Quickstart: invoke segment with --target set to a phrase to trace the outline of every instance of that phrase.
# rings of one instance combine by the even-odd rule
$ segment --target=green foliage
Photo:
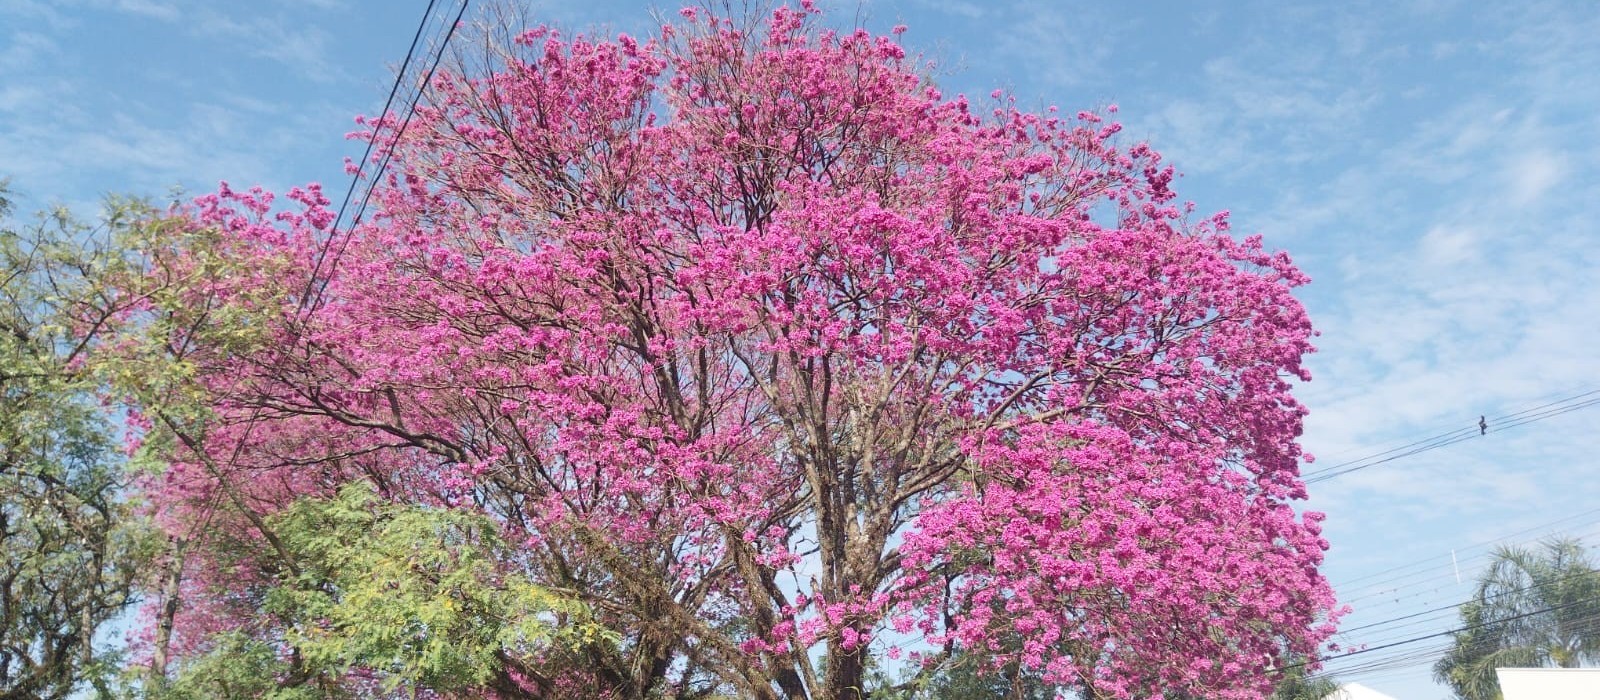
[[[1307,673],[1305,666],[1299,665],[1305,660],[1290,658],[1288,667],[1279,679],[1271,700],[1325,700],[1334,694],[1339,688],[1338,683],[1332,679],[1324,676],[1314,676]]]
[[[898,679],[876,664],[869,662],[867,677],[868,696],[877,700],[1052,700],[1058,696],[1057,686],[1045,683],[1037,672],[1028,672],[1014,662],[995,668],[984,662],[981,655],[955,649],[950,657],[933,669],[922,669],[913,665],[900,669]]]
[[[130,211],[113,232],[118,255],[108,256],[98,274],[106,288],[118,290],[118,295],[100,300],[107,316],[118,321],[115,346],[98,348],[88,367],[98,381],[116,395],[131,399],[147,413],[158,414],[168,421],[201,428],[210,416],[209,395],[193,381],[201,371],[194,358],[195,348],[220,349],[228,353],[245,352],[267,341],[263,316],[281,313],[282,301],[261,287],[242,288],[241,282],[252,277],[281,275],[285,260],[268,256],[241,256],[224,248],[217,230],[197,227],[145,208]],[[161,440],[161,430],[150,436]]]
[[[60,210],[24,228],[0,227],[0,597],[0,697],[64,698],[93,685],[103,696],[116,669],[117,654],[95,635],[133,602],[136,577],[153,552],[155,538],[133,515],[133,506],[121,496],[122,461],[113,443],[110,417],[97,399],[96,384],[82,368],[85,351],[103,326],[105,316],[94,313],[105,297],[98,275],[116,255],[94,241],[104,230],[87,227]],[[108,206],[105,229],[114,229],[135,204],[112,201]],[[0,219],[8,212],[0,195]]]
[[[956,663],[932,679],[926,690],[916,696],[920,698],[958,700],[1051,700],[1056,696],[1053,686],[1047,685],[1034,673],[1027,673],[1014,664],[998,669],[984,669],[973,663]]]
[[[1584,545],[1576,539],[1559,539],[1546,542],[1539,548],[1506,547],[1496,551],[1494,562],[1480,579],[1474,599],[1461,608],[1461,631],[1454,634],[1454,647],[1434,667],[1435,678],[1449,686],[1462,700],[1498,700],[1501,696],[1495,669],[1507,667],[1574,667],[1600,660],[1600,576]]]
[[[340,697],[336,690],[325,685],[301,684],[285,687],[281,680],[293,676],[290,664],[281,658],[275,649],[262,642],[251,639],[240,633],[230,633],[213,640],[215,645],[212,652],[184,662],[176,679],[163,688],[146,693],[149,700],[211,700],[217,698],[250,698],[260,700],[322,700]]]
[[[388,692],[401,688],[425,688],[441,692],[485,687],[506,665],[505,658],[529,660],[553,648],[606,641],[607,633],[591,622],[584,606],[539,587],[520,574],[504,571],[499,562],[514,560],[493,523],[483,516],[452,509],[397,505],[384,502],[368,485],[349,485],[331,499],[303,499],[269,521],[299,564],[297,573],[286,573],[267,595],[263,612],[284,623],[283,643],[296,651],[306,677],[338,677],[354,669],[377,673]],[[238,654],[260,654],[256,647],[238,646]]]

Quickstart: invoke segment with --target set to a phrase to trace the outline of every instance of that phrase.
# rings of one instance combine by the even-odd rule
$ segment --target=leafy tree
[[[208,700],[214,698],[233,698],[259,700],[326,700],[347,697],[337,686],[319,686],[315,683],[284,684],[285,679],[302,678],[273,645],[238,632],[221,634],[212,639],[210,651],[185,659],[175,678],[168,682],[148,688],[138,696],[152,700]]]
[[[1044,682],[1038,672],[1030,672],[1014,661],[1001,668],[986,668],[979,664],[981,657],[976,655],[960,655],[930,679],[926,685],[911,697],[921,700],[1053,700],[1057,697],[1056,688]]]
[[[133,603],[138,573],[151,554],[149,534],[122,493],[122,459],[117,451],[108,414],[99,401],[96,380],[83,369],[84,352],[106,318],[81,313],[96,306],[106,290],[95,285],[96,273],[115,258],[110,248],[96,245],[101,236],[142,216],[142,207],[127,201],[109,203],[105,229],[89,229],[62,211],[43,217],[32,226],[14,227],[7,223],[8,205],[0,184],[0,698],[68,698],[92,685],[103,695],[117,672],[117,648],[101,638],[106,624]]]
[[[313,643],[292,607],[348,603],[261,593],[288,581],[329,582],[281,514],[359,481],[395,507],[475,512],[510,546],[494,551],[494,572],[577,598],[616,639],[577,637],[568,681],[616,697],[861,698],[873,662],[901,654],[890,639],[920,631],[932,649],[972,649],[980,661],[1102,698],[1201,688],[1209,698],[1261,698],[1272,691],[1264,671],[1287,654],[1311,655],[1332,628],[1317,515],[1297,516],[1300,407],[1288,392],[1313,332],[1291,290],[1306,281],[1286,256],[1229,235],[1225,216],[1194,218],[1168,187],[1174,174],[1146,144],[1116,144],[1117,125],[1096,114],[1026,113],[1002,95],[982,107],[929,85],[894,37],[825,30],[808,3],[749,21],[691,9],[651,40],[570,38],[536,27],[437,77],[403,136],[392,119],[369,121],[388,174],[374,186],[379,213],[350,231],[333,231],[330,203],[316,187],[292,190],[286,207],[264,192],[223,190],[200,198],[149,244],[144,264],[199,280],[151,308],[154,345],[183,349],[181,390],[207,409],[193,420],[147,411],[169,467],[146,492],[171,522],[208,524],[192,543],[177,636],[193,641],[237,631],[256,639]],[[442,683],[481,667],[482,656],[437,656]],[[242,319],[243,339],[203,332],[207,313]],[[365,634],[346,624],[329,628],[347,651]],[[373,630],[372,649],[410,648]],[[537,682],[503,696],[540,697]],[[343,664],[384,656],[331,654]]]
[[[1535,548],[1511,546],[1496,550],[1493,562],[1480,578],[1474,598],[1461,608],[1461,631],[1454,634],[1454,647],[1434,666],[1434,677],[1451,688],[1462,700],[1493,700],[1501,697],[1495,668],[1542,667],[1571,668],[1600,661],[1600,577],[1585,545],[1575,538],[1552,539]]]
[[[550,661],[578,643],[604,643],[610,636],[592,623],[585,608],[498,567],[510,555],[492,523],[479,514],[452,509],[403,506],[382,502],[371,488],[357,483],[327,499],[307,498],[268,520],[298,564],[294,571],[284,571],[262,596],[261,610],[283,625],[274,645],[230,631],[208,641],[212,650],[183,666],[161,700],[185,700],[192,697],[308,698],[410,694],[420,689],[449,693],[502,686],[516,689],[522,681],[554,694],[557,680],[549,677]]]
[[[1289,660],[1290,666],[1277,680],[1271,700],[1326,700],[1339,690],[1339,683],[1330,677],[1310,674],[1302,660]]]

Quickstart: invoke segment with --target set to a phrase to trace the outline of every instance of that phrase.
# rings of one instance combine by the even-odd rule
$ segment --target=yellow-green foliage
[[[266,611],[290,623],[284,640],[299,651],[306,668],[333,673],[360,666],[389,678],[390,689],[402,685],[439,690],[482,687],[503,664],[496,658],[500,653],[529,660],[555,645],[585,644],[605,635],[580,604],[546,590],[497,563],[514,560],[493,523],[483,516],[452,509],[394,505],[381,500],[369,486],[353,485],[342,489],[335,499],[305,499],[273,518],[273,526],[300,564],[299,574],[289,574],[267,595]]]
[[[291,675],[289,664],[282,660],[272,646],[238,633],[229,633],[212,640],[214,647],[210,653],[190,660],[183,665],[182,672],[169,685],[150,689],[141,695],[147,700],[212,700],[218,698],[265,700],[342,700],[343,695],[325,684],[304,683],[287,687],[279,681]]]
[[[269,341],[270,319],[283,316],[287,292],[270,285],[247,286],[232,282],[252,276],[282,277],[288,262],[279,256],[241,256],[224,248],[219,233],[179,218],[162,217],[150,209],[130,208],[123,225],[112,227],[113,247],[119,254],[107,257],[97,275],[102,285],[116,290],[118,297],[105,303],[118,312],[115,342],[100,348],[90,366],[102,384],[167,417],[187,424],[208,418],[207,393],[192,382],[199,371],[193,352],[204,347],[213,355],[247,351]]]
[[[96,643],[98,634],[133,602],[135,586],[157,543],[120,489],[122,461],[115,444],[112,415],[99,403],[96,384],[81,371],[87,346],[95,340],[105,316],[97,312],[107,295],[97,276],[113,253],[93,243],[102,231],[83,225],[61,210],[25,227],[13,227],[8,219],[4,183],[0,181],[0,582],[0,697],[55,699],[82,696],[91,685],[103,695],[118,663],[117,652]],[[114,202],[108,205],[108,220],[124,210]]]

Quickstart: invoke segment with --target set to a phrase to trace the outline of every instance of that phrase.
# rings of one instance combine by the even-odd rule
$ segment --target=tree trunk
[[[167,569],[159,590],[161,607],[158,613],[157,624],[151,663],[151,675],[153,683],[164,683],[169,665],[171,640],[176,614],[180,606],[180,589],[183,575],[184,553],[187,542],[181,538],[172,538],[171,543],[171,553]]]
[[[860,646],[848,651],[841,649],[838,644],[830,644],[826,688],[822,700],[864,700],[866,696],[864,689],[865,661],[864,657],[865,649]]]

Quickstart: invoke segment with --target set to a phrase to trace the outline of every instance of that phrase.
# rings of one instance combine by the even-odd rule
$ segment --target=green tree
[[[1277,684],[1271,700],[1325,700],[1339,689],[1338,683],[1331,678],[1308,673],[1304,665],[1300,665],[1303,659],[1298,661],[1291,659],[1293,665],[1288,666]]]
[[[239,633],[230,633],[213,640],[213,649],[208,653],[185,661],[180,667],[178,675],[168,683],[156,686],[133,696],[156,700],[208,700],[214,698],[247,698],[259,700],[332,700],[343,697],[336,688],[303,683],[287,688],[279,681],[293,676],[294,669],[272,646]]]
[[[304,498],[268,521],[298,565],[262,596],[261,614],[283,623],[279,649],[292,649],[287,658],[270,645],[234,633],[212,640],[213,651],[183,664],[160,700],[187,700],[208,697],[244,697],[286,700],[347,697],[350,693],[407,696],[420,689],[446,693],[475,692],[490,688],[521,695],[530,683],[548,692],[554,685],[555,658],[582,644],[607,643],[611,636],[592,622],[587,610],[569,597],[558,595],[497,564],[509,558],[509,544],[499,537],[494,523],[482,515],[454,509],[391,504],[379,497],[373,488],[361,482],[343,487],[334,498]],[[366,686],[351,679],[372,679]]]
[[[93,244],[106,230],[121,227],[141,208],[133,202],[115,201],[108,206],[103,229],[86,227],[62,210],[42,217],[31,226],[0,225],[0,698],[66,698],[91,686],[104,697],[117,669],[117,650],[102,639],[102,628],[134,602],[137,574],[151,552],[148,532],[133,515],[133,505],[122,496],[123,461],[114,444],[115,431],[90,373],[83,369],[83,356],[107,318],[85,310],[105,308],[93,279],[116,257],[109,247]],[[9,205],[0,182],[0,221],[8,222]]]
[[[958,656],[942,672],[934,676],[926,689],[916,697],[931,700],[1051,700],[1057,696],[1054,686],[1045,683],[1037,672],[1029,672],[1013,661],[998,669],[980,667],[972,657]]]
[[[1449,686],[1461,700],[1496,700],[1501,697],[1495,669],[1509,667],[1575,667],[1600,660],[1600,576],[1585,546],[1577,539],[1555,539],[1536,548],[1504,547],[1495,552],[1494,561],[1480,579],[1474,598],[1461,609],[1461,631],[1454,633],[1454,647],[1434,667],[1435,678]]]

